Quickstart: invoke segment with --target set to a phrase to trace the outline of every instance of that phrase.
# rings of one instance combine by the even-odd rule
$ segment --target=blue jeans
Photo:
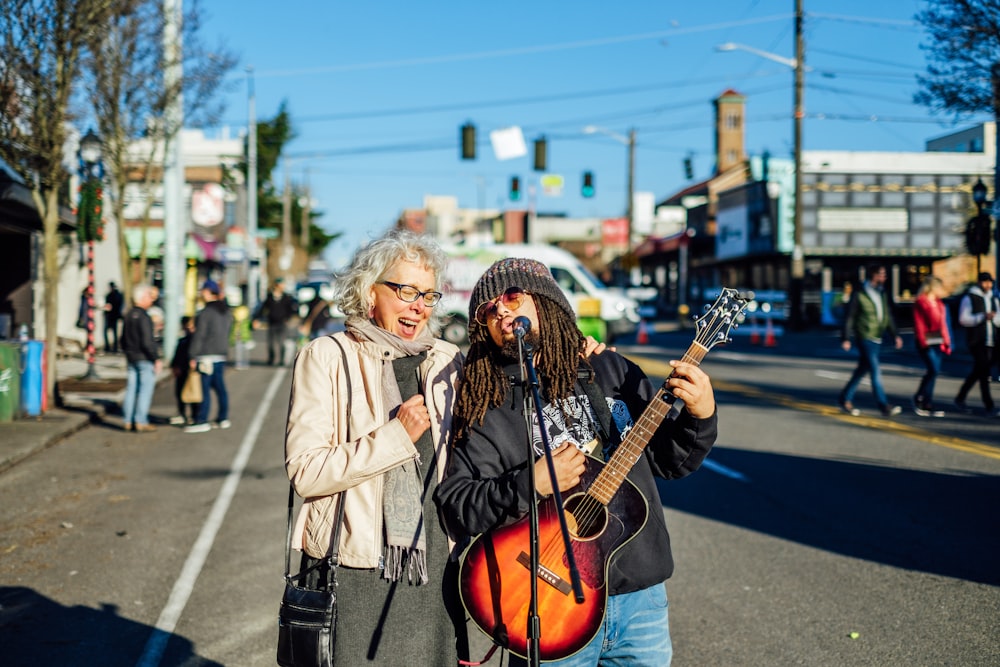
[[[225,361],[218,361],[213,363],[213,370],[211,374],[201,374],[203,400],[198,410],[197,423],[207,423],[208,421],[211,404],[210,390],[214,391],[219,402],[217,417],[217,421],[222,421],[228,419],[228,396],[224,380]]]
[[[128,362],[127,367],[127,382],[123,405],[123,416],[125,425],[149,425],[148,415],[153,396],[155,385],[155,374],[154,361],[142,360],[144,361]]]
[[[852,402],[854,395],[863,376],[870,372],[872,391],[879,409],[885,409],[888,405],[888,401],[882,385],[881,373],[879,363],[879,355],[882,343],[865,339],[855,339],[855,343],[859,356],[858,364],[847,384],[841,393],[840,399],[842,403]]]
[[[935,387],[936,378],[939,374],[942,362],[943,353],[938,345],[924,347],[918,347],[918,352],[926,368],[926,372],[921,381],[915,396],[914,401],[918,407],[922,407],[931,405]]]
[[[577,653],[562,660],[542,663],[547,667],[588,667],[617,665],[623,667],[668,667],[672,658],[672,643],[669,632],[668,603],[665,584],[658,584],[645,589],[625,594],[609,596],[604,621],[593,639]],[[526,665],[527,661],[511,654],[509,665],[513,667]]]

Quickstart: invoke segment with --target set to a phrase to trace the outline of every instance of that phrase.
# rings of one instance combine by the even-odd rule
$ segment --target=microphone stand
[[[579,605],[585,599],[564,513],[562,497],[559,490],[547,432],[544,426],[539,389],[539,383],[533,363],[533,345],[525,342],[521,332],[518,336],[522,375],[522,386],[531,386],[531,398],[538,423],[549,474],[565,552],[567,556],[570,578],[575,600]],[[527,656],[529,666],[536,667],[540,666],[540,619],[538,615],[538,600],[537,589],[539,566],[539,540],[538,503],[532,500],[529,504],[529,533],[530,595],[527,628]],[[530,413],[526,410],[525,417],[527,428],[527,453],[529,484],[532,494],[536,494],[535,487],[534,452],[531,441]]]

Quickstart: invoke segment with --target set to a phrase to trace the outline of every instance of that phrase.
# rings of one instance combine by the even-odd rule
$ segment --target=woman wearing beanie
[[[581,360],[586,343],[567,299],[545,265],[530,259],[508,258],[494,263],[475,285],[470,306],[470,347],[455,409],[455,443],[448,475],[437,489],[436,498],[457,535],[476,539],[466,553],[461,575],[463,602],[478,627],[512,652],[510,665],[524,664],[530,645],[524,609],[530,584],[523,561],[529,545],[518,533],[532,503],[539,502],[541,569],[552,576],[539,576],[540,658],[548,665],[669,665],[672,655],[665,584],[674,567],[655,478],[676,479],[697,469],[717,439],[716,405],[710,378],[694,364],[674,360],[669,390],[686,403],[676,420],[654,423],[643,450],[621,452],[633,460],[631,465],[614,469],[618,487],[580,485],[614,456],[617,446],[657,393],[639,367],[612,351]],[[587,487],[586,497],[607,493],[608,527],[572,543],[587,601],[579,606],[567,591],[566,554],[553,522],[552,484],[543,447],[551,449],[556,483],[564,501]],[[526,406],[514,322],[523,316],[531,323],[523,339],[533,347],[541,399],[541,419]],[[604,510],[567,515],[567,522],[581,530]],[[580,501],[579,507],[597,504],[592,497]],[[528,461],[528,441],[535,455]]]

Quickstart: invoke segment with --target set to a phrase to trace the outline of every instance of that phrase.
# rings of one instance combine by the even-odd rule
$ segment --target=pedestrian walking
[[[147,311],[153,304],[154,294],[151,285],[141,284],[133,289],[133,306],[125,316],[122,334],[122,348],[125,354],[127,363],[127,379],[123,407],[124,428],[137,432],[151,432],[157,429],[149,423],[149,411],[153,396],[156,379],[161,367],[158,347],[153,336],[153,323]]]
[[[109,284],[109,290],[105,296],[103,309],[104,313],[103,333],[104,339],[104,352],[109,353],[119,353],[119,323],[123,317],[124,296],[112,280]]]
[[[189,368],[198,370],[201,374],[203,400],[199,407],[195,423],[185,427],[185,433],[199,433],[211,430],[212,426],[209,422],[211,403],[211,392],[215,393],[218,404],[215,426],[225,429],[230,427],[228,394],[225,383],[224,375],[228,354],[232,316],[225,301],[220,298],[221,292],[220,286],[214,280],[208,279],[202,284],[200,295],[205,304],[203,309],[196,315],[195,328],[191,342]]]
[[[839,405],[847,413],[857,417],[862,412],[852,404],[854,395],[862,378],[869,373],[874,398],[882,415],[888,417],[900,414],[900,406],[890,404],[883,387],[879,359],[883,340],[888,336],[893,338],[896,349],[902,348],[902,340],[898,333],[893,311],[893,303],[886,292],[887,271],[885,265],[873,265],[868,268],[868,278],[859,289],[854,291],[848,306],[842,334],[842,350],[849,351],[853,343],[857,348],[858,364],[839,396]]]
[[[331,303],[318,294],[308,305],[308,315],[299,328],[300,334],[309,340],[345,329],[331,313]]]
[[[249,357],[250,351],[253,347],[253,339],[251,315],[249,308],[244,304],[240,304],[232,309],[233,320],[230,332],[230,344],[234,353],[234,370],[246,370],[249,366]]]
[[[285,342],[288,336],[287,326],[289,321],[297,312],[297,304],[294,298],[285,293],[285,286],[283,278],[276,278],[271,289],[261,307],[255,321],[263,320],[267,323],[268,365],[284,365],[292,360],[286,358],[286,347]]]
[[[996,340],[1000,332],[1000,301],[993,291],[994,281],[991,273],[983,272],[977,276],[977,285],[970,287],[962,298],[959,309],[959,324],[964,328],[967,345],[973,361],[972,369],[961,386],[955,400],[956,407],[963,413],[972,413],[966,402],[967,395],[975,384],[979,384],[982,400],[987,416],[996,417],[1000,415],[991,395],[990,382],[991,368],[1000,362],[1000,341]]]
[[[928,276],[923,282],[914,304],[914,339],[917,350],[925,366],[926,371],[913,398],[914,411],[920,417],[943,417],[945,412],[933,406],[933,397],[936,379],[940,372],[943,356],[951,354],[952,348],[952,338],[948,322],[947,308],[942,299],[947,295],[943,282],[935,276]]]
[[[174,377],[174,392],[178,410],[177,415],[170,418],[169,423],[173,425],[185,425],[194,423],[200,403],[187,403],[182,399],[183,389],[192,370],[190,366],[191,357],[190,352],[191,341],[194,331],[194,318],[190,316],[182,316],[181,323],[183,334],[177,343],[171,365],[172,373]]]

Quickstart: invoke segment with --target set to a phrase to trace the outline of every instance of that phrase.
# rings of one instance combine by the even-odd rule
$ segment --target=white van
[[[470,294],[475,284],[485,271],[497,260],[509,257],[521,257],[534,259],[548,266],[556,281],[563,290],[578,316],[599,316],[606,328],[605,339],[610,342],[616,336],[634,333],[639,322],[638,303],[618,289],[607,287],[573,255],[564,249],[544,244],[498,244],[479,246],[444,246],[450,258],[443,283],[444,298],[437,307],[445,312],[446,321],[441,337],[457,344],[466,343]]]

